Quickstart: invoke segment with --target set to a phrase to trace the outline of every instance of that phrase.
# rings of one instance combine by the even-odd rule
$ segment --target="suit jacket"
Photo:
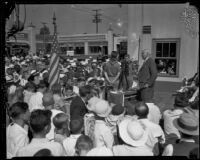
[[[87,109],[85,104],[81,98],[80,96],[76,96],[72,101],[70,105],[70,119],[72,119],[83,118],[85,114],[86,112],[87,114]]]
[[[142,87],[147,83],[149,86],[153,86],[157,77],[157,68],[155,63],[153,59],[151,57],[149,58],[144,62],[142,66],[139,70],[138,74],[139,86]]]
[[[189,157],[191,153],[194,149],[199,148],[199,145],[193,142],[189,142],[181,141],[179,143],[175,144],[173,144],[173,156],[185,156]]]

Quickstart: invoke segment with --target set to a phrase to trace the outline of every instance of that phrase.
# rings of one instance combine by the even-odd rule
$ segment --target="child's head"
[[[10,117],[14,120],[22,120],[26,123],[28,123],[28,122],[30,118],[30,113],[28,108],[28,104],[23,102],[17,102],[13,104],[9,109],[9,113]]]
[[[39,151],[35,153],[33,157],[46,157],[53,156],[50,150],[48,149],[43,149],[39,150]]]
[[[53,123],[55,127],[55,130],[58,131],[62,131],[63,134],[69,135],[69,128],[68,130],[69,126],[68,128],[69,124],[69,117],[64,113],[60,113],[56,115],[53,119]]]
[[[73,92],[73,86],[69,85],[68,84],[65,88],[65,92],[66,96],[71,96]]]
[[[83,127],[84,123],[82,118],[78,118],[80,119],[74,119],[73,121],[73,118],[70,122],[70,130],[71,134],[81,134],[82,130],[83,132]]]
[[[31,92],[34,92],[36,88],[34,84],[30,82],[29,82],[25,85],[25,89]]]
[[[34,110],[31,114],[30,119],[30,126],[33,133],[34,134],[41,134],[45,135],[50,131],[51,125],[51,118],[52,112],[49,110],[44,110],[36,109],[38,110]]]
[[[82,135],[77,139],[75,147],[77,157],[78,156],[86,156],[89,151],[93,148],[93,143],[90,137],[85,135]]]

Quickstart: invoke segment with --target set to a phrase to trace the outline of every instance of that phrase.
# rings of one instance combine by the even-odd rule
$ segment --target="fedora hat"
[[[189,112],[183,112],[179,118],[175,119],[174,119],[173,123],[176,128],[181,132],[189,135],[199,135],[199,127],[197,117],[195,117],[195,115],[193,113]]]
[[[138,147],[136,146],[141,146],[145,145],[146,142],[148,138],[148,134],[147,130],[143,124],[140,121],[132,119],[125,119],[120,123],[119,124],[119,132],[120,136],[124,142],[132,146]]]

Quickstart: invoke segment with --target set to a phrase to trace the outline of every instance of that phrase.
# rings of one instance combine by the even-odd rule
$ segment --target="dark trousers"
[[[144,88],[140,90],[140,100],[144,102],[148,102],[152,100],[153,100],[154,92],[154,86],[146,88]]]

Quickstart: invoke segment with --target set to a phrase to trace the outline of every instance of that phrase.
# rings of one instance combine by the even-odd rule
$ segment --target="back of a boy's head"
[[[53,119],[53,123],[55,127],[55,128],[59,130],[63,128],[63,127],[68,128],[68,119],[69,119],[67,115],[64,113],[60,113],[56,115]]]
[[[24,102],[17,102],[13,104],[9,109],[9,114],[11,117],[11,118],[15,119],[19,117],[20,115],[25,113],[28,109],[28,104]]]
[[[76,144],[75,146],[76,150],[81,151],[81,150],[85,150],[89,151],[90,150],[93,148],[93,142],[89,136],[85,135],[82,135],[77,139]]]
[[[80,119],[72,119],[70,122],[70,130],[72,134],[77,134],[81,133],[84,123],[82,118],[78,118]]]
[[[51,117],[52,113],[50,110],[44,110],[36,109],[38,110],[34,110],[31,114],[30,119],[30,126],[32,130],[34,133],[38,133],[42,132],[47,125],[50,125],[51,121]]]
[[[33,155],[33,157],[44,157],[53,156],[50,150],[48,149],[42,149],[40,150]]]

